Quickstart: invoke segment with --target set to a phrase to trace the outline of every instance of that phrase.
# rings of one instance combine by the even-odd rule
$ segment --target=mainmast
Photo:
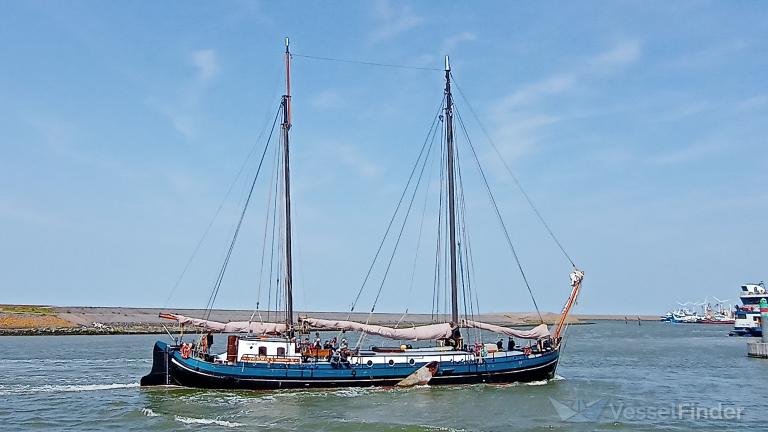
[[[453,111],[453,103],[451,89],[449,56],[445,56],[445,78],[446,82],[445,91],[446,98],[445,113],[445,120],[447,151],[448,206],[449,218],[450,269],[451,273],[451,322],[457,326],[459,323],[457,277],[456,227],[455,192],[455,173]]]
[[[290,184],[289,134],[291,126],[291,106],[290,83],[290,63],[291,57],[289,49],[289,38],[286,37],[285,42],[286,92],[282,97],[282,101],[283,121],[281,125],[282,129],[283,153],[284,191],[285,235],[285,278],[286,312],[285,319],[289,335],[293,335],[293,307],[292,284],[292,238]]]

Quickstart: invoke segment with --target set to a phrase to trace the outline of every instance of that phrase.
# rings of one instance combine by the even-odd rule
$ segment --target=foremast
[[[292,269],[292,234],[291,211],[290,176],[290,166],[289,133],[291,126],[291,105],[290,82],[290,72],[291,56],[289,46],[289,38],[286,37],[285,42],[286,93],[282,97],[282,104],[283,120],[281,125],[282,133],[283,167],[285,230],[285,273],[284,277],[285,289],[285,321],[288,335],[293,336],[293,314]]]

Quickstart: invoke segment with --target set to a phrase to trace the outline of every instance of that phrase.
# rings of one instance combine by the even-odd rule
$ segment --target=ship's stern
[[[169,371],[169,363],[173,348],[166,343],[161,341],[157,341],[154,346],[153,351],[153,362],[151,372],[140,379],[140,386],[150,386],[167,385],[171,383]]]

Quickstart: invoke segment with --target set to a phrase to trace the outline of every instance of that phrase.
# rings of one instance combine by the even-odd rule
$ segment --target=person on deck
[[[499,351],[502,351],[503,349],[503,338],[500,337],[497,342],[496,344]]]
[[[513,338],[509,336],[508,341],[508,351],[513,351],[515,348],[515,342]]]
[[[341,350],[339,354],[340,358],[340,365],[346,368],[350,368],[351,366],[348,359],[348,354],[346,350]]]
[[[346,339],[344,338],[342,338],[340,346],[341,351],[342,350],[347,350],[348,348],[348,343]]]
[[[206,354],[208,351],[209,353],[214,342],[213,336],[211,331],[208,331],[207,335],[206,336]]]

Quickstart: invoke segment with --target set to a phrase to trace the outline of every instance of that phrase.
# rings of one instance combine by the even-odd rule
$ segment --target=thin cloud
[[[624,40],[614,46],[610,49],[593,57],[589,63],[588,68],[583,72],[599,72],[599,69],[610,68],[621,66],[631,63],[639,59],[641,52],[639,42],[634,40]]]
[[[0,220],[4,219],[27,224],[46,227],[61,228],[68,224],[65,220],[50,211],[50,209],[42,210],[35,209],[17,202],[0,201]]]
[[[414,14],[410,7],[406,6],[400,6],[396,7],[388,0],[380,0],[374,3],[373,14],[373,18],[376,26],[370,36],[371,43],[378,43],[393,39],[402,34],[422,24],[424,19]]]
[[[343,104],[343,99],[337,92],[329,90],[323,90],[310,98],[309,102],[313,107],[321,109],[333,109],[341,107]]]
[[[102,170],[116,176],[129,177],[134,176],[135,172],[119,161],[106,155],[99,154],[87,150],[77,145],[79,128],[76,124],[58,119],[29,118],[27,122],[41,138],[41,142],[51,154],[63,159],[86,166]]]
[[[445,39],[442,44],[442,54],[450,54],[458,45],[462,43],[476,40],[477,38],[475,34],[471,32],[467,31],[463,31],[463,32],[450,36]]]
[[[666,63],[666,66],[674,68],[699,68],[708,65],[720,63],[725,58],[731,58],[736,54],[746,52],[752,45],[746,41],[737,39],[729,41],[722,42],[696,50],[687,51],[682,53]]]
[[[221,69],[216,51],[212,49],[199,49],[188,54],[191,63],[194,67],[195,73],[193,77],[189,78],[180,85],[175,98],[160,98],[154,97],[148,98],[148,103],[168,119],[175,130],[187,140],[193,140],[198,136],[196,127],[199,101],[214,78],[220,74]]]
[[[645,165],[654,165],[659,166],[684,164],[707,158],[716,156],[728,150],[730,143],[720,140],[713,140],[695,142],[681,148],[677,148],[665,151],[659,151],[654,153],[646,151],[639,152],[626,147],[621,147],[613,146],[602,148],[592,152],[588,157],[590,160],[610,165],[621,165],[631,164],[636,166],[640,164]]]
[[[339,145],[335,148],[339,162],[356,173],[359,177],[369,179],[377,177],[383,172],[383,168],[378,164],[374,162],[361,153],[358,148],[350,145]]]
[[[573,88],[583,80],[593,77],[611,73],[616,69],[634,62],[640,58],[641,53],[639,41],[625,40],[605,51],[589,57],[583,62],[570,70],[553,74],[543,79],[526,85],[504,98],[501,104],[503,108],[507,109],[534,103],[547,96],[563,93]]]
[[[718,154],[727,149],[728,145],[726,143],[718,141],[713,141],[702,143],[695,143],[686,147],[672,151],[657,154],[648,158],[649,163],[660,165],[668,165],[681,164],[690,162]]]
[[[641,55],[640,42],[632,40],[625,40],[617,43],[608,49],[587,57],[581,62],[570,69],[554,73],[542,79],[525,85],[501,99],[491,110],[492,124],[496,125],[493,133],[505,158],[515,159],[529,151],[541,138],[544,128],[564,119],[562,115],[536,113],[533,106],[547,98],[576,89],[586,81],[611,74],[617,70],[638,60]]]
[[[751,110],[757,110],[768,106],[768,95],[764,94],[751,97],[744,99],[737,103],[737,108],[740,110],[750,111]]]
[[[192,52],[192,61],[197,70],[197,76],[199,80],[204,82],[212,79],[219,74],[220,68],[217,57],[216,51],[209,49],[203,49]]]

